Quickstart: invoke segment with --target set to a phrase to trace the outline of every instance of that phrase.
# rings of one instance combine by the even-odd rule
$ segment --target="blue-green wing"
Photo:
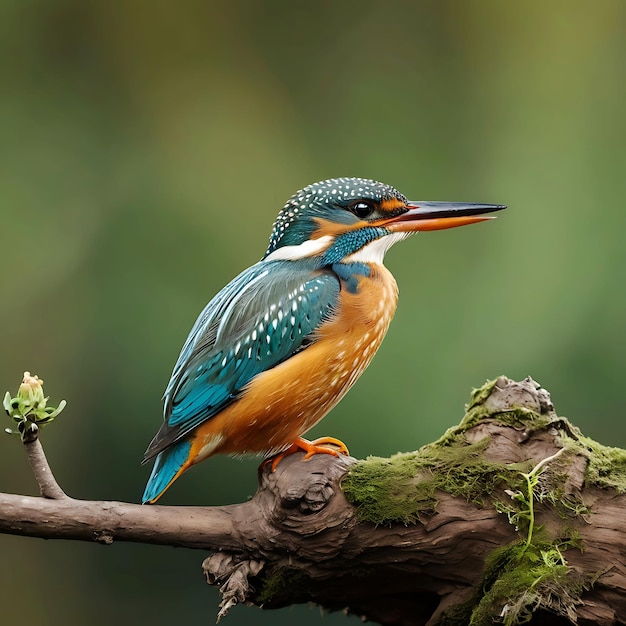
[[[180,354],[164,396],[165,422],[148,448],[144,461],[152,458],[234,401],[245,386],[258,374],[279,364],[307,346],[313,340],[312,333],[334,312],[341,288],[337,276],[331,272],[313,273],[309,270],[297,270],[291,261],[262,261],[244,271],[215,296],[199,316]]]

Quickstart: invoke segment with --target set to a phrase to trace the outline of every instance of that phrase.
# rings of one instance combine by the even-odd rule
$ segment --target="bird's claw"
[[[304,460],[305,460],[316,454],[321,453],[330,454],[337,457],[340,454],[349,455],[349,451],[346,445],[341,440],[331,437],[322,437],[310,442],[304,440],[308,446],[307,448],[300,448],[306,451],[305,452]],[[334,447],[328,447],[329,445]]]
[[[262,473],[270,465],[270,471],[274,472],[281,461],[288,455],[301,451],[305,452],[303,460],[306,460],[317,454],[328,454],[337,457],[341,454],[350,455],[347,446],[341,441],[332,437],[324,437],[311,441],[298,437],[289,448],[265,460],[259,468]]]

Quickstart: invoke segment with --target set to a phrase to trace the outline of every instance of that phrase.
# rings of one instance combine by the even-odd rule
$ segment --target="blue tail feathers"
[[[191,447],[191,440],[185,439],[173,445],[159,454],[156,459],[142,498],[142,503],[152,503],[157,500],[170,485],[183,466],[188,460]]]

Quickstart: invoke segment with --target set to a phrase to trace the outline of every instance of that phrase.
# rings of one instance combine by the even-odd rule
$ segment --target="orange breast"
[[[396,309],[398,294],[396,282],[390,272],[380,264],[372,265],[370,277],[360,277],[356,294],[342,289],[338,308],[334,316],[319,329],[316,342],[283,363],[255,377],[240,399],[198,428],[191,451],[196,463],[214,453],[253,453],[274,452],[286,447],[311,428],[334,407],[367,367],[382,342]]]

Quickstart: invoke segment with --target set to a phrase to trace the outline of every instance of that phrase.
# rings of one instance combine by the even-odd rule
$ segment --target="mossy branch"
[[[261,471],[256,496],[246,503],[222,507],[185,508],[77,501],[67,497],[48,499],[0,494],[0,532],[52,538],[71,538],[108,544],[120,540],[204,548],[212,553],[203,563],[208,582],[219,587],[223,596],[220,618],[238,602],[274,608],[311,600],[331,610],[342,609],[381,624],[452,625],[515,624],[623,624],[626,613],[626,532],[622,531],[626,497],[626,452],[595,443],[555,412],[547,392],[530,379],[516,383],[502,377],[474,391],[463,420],[437,441],[411,453],[363,460],[316,455],[305,463],[297,453],[283,460],[275,471]]]

